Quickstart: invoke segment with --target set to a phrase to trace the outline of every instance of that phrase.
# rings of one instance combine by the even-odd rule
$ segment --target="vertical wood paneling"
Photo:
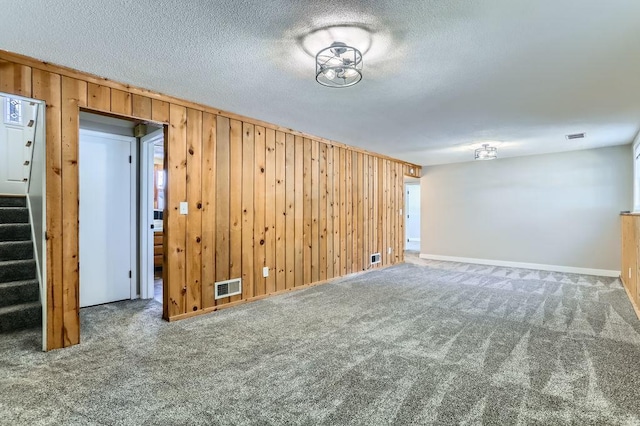
[[[255,128],[253,124],[243,123],[242,130],[242,164],[240,177],[242,184],[242,229],[241,233],[242,237],[241,253],[242,265],[242,279],[243,283],[242,294],[242,298],[247,298],[255,295],[254,282],[254,195],[255,157]],[[233,142],[233,128],[232,126],[232,144]]]
[[[306,138],[303,141],[303,284],[308,284],[312,282],[312,191],[312,141]]]
[[[342,178],[340,167],[340,147],[334,147],[333,152],[333,163],[334,171],[332,180],[333,182],[333,260],[333,276],[341,276],[341,262],[340,217],[340,185]]]
[[[327,148],[327,162],[326,199],[326,234],[327,256],[327,279],[334,278],[334,244],[333,246],[334,234],[333,232],[334,228],[333,199],[334,176],[333,155],[334,148],[330,144]]]
[[[303,272],[304,268],[303,248],[304,238],[304,155],[303,137],[299,136],[295,136],[294,141],[294,146],[295,150],[294,157],[294,215],[294,286],[299,286],[304,284]]]
[[[265,174],[266,198],[265,203],[265,231],[266,248],[265,250],[266,264],[269,268],[269,275],[266,280],[265,289],[266,294],[275,292],[276,288],[276,222],[276,154],[275,129],[266,129],[266,154],[265,165],[266,169]]]
[[[276,186],[275,190],[276,230],[276,291],[280,291],[286,289],[286,260],[285,253],[287,232],[286,225],[286,213],[287,213],[285,192],[286,166],[286,156],[285,135],[283,132],[277,131],[275,135],[276,160],[275,171]]]
[[[375,165],[376,169],[375,173],[377,177],[376,188],[375,192],[377,197],[375,206],[376,212],[376,236],[378,249],[376,253],[380,253],[380,258],[382,259],[384,255],[384,249],[382,239],[383,230],[382,226],[384,218],[384,206],[383,202],[384,188],[384,161],[382,158],[378,158]],[[375,266],[380,268],[380,263]]]
[[[202,143],[202,240],[202,308],[208,308],[215,305],[214,296],[215,269],[216,223],[216,171],[216,149],[217,120],[215,115],[208,113],[204,113],[202,130],[203,134]]]
[[[132,114],[136,117],[150,120],[152,117],[152,103],[151,98],[135,94],[132,94]],[[201,113],[203,111],[198,111]]]
[[[362,249],[365,257],[364,262],[364,269],[369,269],[371,268],[369,255],[375,251],[375,248],[370,243],[370,212],[369,203],[371,194],[370,191],[369,157],[368,155],[363,155],[363,184],[362,191],[363,195],[362,200]]]
[[[320,151],[319,142],[315,140],[311,140],[311,282],[317,282],[320,278],[320,231],[319,207],[320,199],[319,191],[320,185]]]
[[[0,60],[0,92],[14,94],[26,97],[32,97],[32,71],[31,67],[2,60]]]
[[[45,119],[46,123],[46,165],[45,169],[47,202],[46,227],[47,236],[46,243],[46,258],[47,280],[46,284],[47,316],[47,350],[64,347],[63,330],[63,283],[62,216],[62,161],[61,157],[62,147],[61,112],[61,79],[59,75],[39,70],[33,70],[33,97],[46,101]]]
[[[179,214],[179,204],[187,199],[187,172],[186,168],[187,158],[187,113],[186,108],[171,104],[170,114],[169,141],[167,145],[167,175],[166,207],[167,218],[164,232],[167,274],[167,284],[163,286],[167,294],[167,310],[169,317],[181,314],[186,312],[185,298],[186,290],[186,269],[187,265],[186,248],[187,216]]]
[[[396,228],[394,234],[394,246],[395,244],[394,255],[395,263],[399,263],[403,257],[402,249],[399,244],[401,240],[400,236],[403,235],[401,223],[401,218],[400,209],[402,208],[401,199],[403,192],[404,192],[401,177],[402,176],[401,169],[401,165],[395,162],[395,187],[393,192],[395,199],[395,208],[394,212],[396,223]]]
[[[108,87],[92,83],[88,83],[88,95],[87,104],[88,108],[106,111],[111,111],[111,89]]]
[[[230,124],[230,246],[230,262],[229,279],[242,278],[243,296],[231,296],[228,302],[233,302],[245,296],[247,288],[252,288],[252,275],[244,276],[242,268],[243,256],[243,236],[242,229],[244,220],[249,221],[249,217],[243,216],[243,204],[252,205],[253,201],[252,190],[252,182],[248,182],[250,174],[252,179],[253,161],[252,149],[250,157],[252,162],[247,164],[247,170],[244,169],[243,156],[243,122],[231,119]],[[251,188],[251,196],[247,195],[247,200],[244,199],[244,190],[247,186]],[[253,220],[253,212],[246,212],[250,217],[252,228]],[[243,175],[246,170],[247,174],[246,183]],[[251,139],[253,142],[253,128],[251,128]],[[252,245],[252,241],[248,241],[247,245]]]
[[[386,160],[382,160],[382,224],[381,229],[386,231],[382,231],[382,265],[389,265],[389,255],[388,251],[389,243],[388,239],[389,233],[387,230],[389,229],[389,162]]]
[[[319,183],[319,268],[319,280],[323,280],[327,279],[327,152],[328,148],[326,144],[320,143]]]
[[[151,117],[154,121],[167,123],[169,121],[170,103],[166,102],[156,99],[152,99],[152,110]]]
[[[353,229],[352,216],[352,188],[353,183],[352,176],[352,153],[346,150],[345,155],[346,188],[346,199],[345,197],[346,206],[346,273],[349,274],[353,272],[353,244],[352,233]]]
[[[216,190],[215,197],[215,210],[216,214],[215,221],[215,282],[224,281],[230,279],[230,163],[230,119],[221,116],[217,116],[216,133],[216,179],[215,186]],[[228,298],[216,300],[216,305],[228,302]]]
[[[376,182],[375,167],[376,161],[375,157],[369,156],[368,167],[368,177],[369,181],[368,185],[368,189],[370,204],[366,213],[368,217],[368,224],[370,247],[369,254],[379,252],[382,250],[377,243],[376,213],[376,209],[379,202],[376,191]]]
[[[355,243],[354,246],[355,246],[353,258],[353,271],[356,272],[362,271],[362,226],[363,222],[362,217],[362,201],[364,197],[362,193],[362,179],[363,175],[362,162],[362,152],[358,152],[352,157],[356,163],[356,167],[354,167],[354,183],[356,186],[356,193],[353,201],[354,205],[354,217],[356,233],[353,239]]]
[[[148,97],[142,92],[105,82],[72,78],[0,59],[0,91],[42,99],[46,101],[47,253],[47,335],[49,349],[67,346],[79,342],[78,209],[78,131],[79,107],[168,124],[166,150],[168,177],[165,239],[166,287],[163,311],[165,318],[178,318],[214,305],[214,282],[236,277],[243,277],[244,291],[242,296],[220,300],[221,304],[277,291],[367,269],[371,251],[381,251],[385,266],[403,261],[404,220],[399,211],[404,207],[403,176],[411,168],[415,168],[413,175],[420,176],[420,169],[403,163],[267,128],[207,112],[192,103],[189,108],[174,103],[168,98]],[[179,215],[180,201],[189,203],[189,215]],[[262,266],[270,267],[269,278],[262,278]]]
[[[64,326],[63,330],[64,347],[79,343],[80,337],[79,310],[79,269],[78,260],[79,244],[78,240],[79,234],[78,222],[79,206],[79,181],[78,158],[79,136],[79,107],[86,106],[87,86],[86,82],[63,76],[62,81],[62,204],[62,221],[63,243],[62,251],[63,261],[63,301],[64,311],[63,318]]]
[[[201,310],[202,304],[202,214],[202,112],[189,108],[187,112],[187,130],[186,135],[187,139],[186,168],[186,200],[188,204],[188,214],[186,218],[186,270],[186,285],[185,312]]]
[[[295,193],[295,152],[294,135],[287,133],[285,137],[285,165],[286,169],[285,186],[286,212],[286,235],[285,256],[286,268],[285,266],[286,283],[285,288],[289,289],[295,287]]]
[[[128,116],[132,115],[132,95],[127,92],[115,89],[111,89],[111,112],[115,114],[120,114]]]
[[[341,251],[340,258],[340,275],[344,276],[347,272],[347,230],[346,226],[347,220],[346,194],[347,178],[348,172],[346,168],[346,154],[345,149],[340,148],[339,153],[339,163],[340,177],[339,181],[340,189],[340,206],[339,221],[340,225],[339,234],[340,242],[339,246]]]
[[[263,276],[263,269],[266,265],[266,252],[265,248],[266,240],[265,221],[266,203],[266,178],[265,174],[266,170],[266,131],[264,127],[255,126],[255,135],[254,190],[254,287],[253,296],[262,295],[266,293],[266,280]]]

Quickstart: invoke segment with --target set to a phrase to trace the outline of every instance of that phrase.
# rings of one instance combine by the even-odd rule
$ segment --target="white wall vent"
[[[222,298],[242,294],[242,278],[238,278],[219,282],[215,282],[215,300]]]
[[[381,263],[381,254],[379,253],[375,253],[371,255],[371,264],[377,264]]]

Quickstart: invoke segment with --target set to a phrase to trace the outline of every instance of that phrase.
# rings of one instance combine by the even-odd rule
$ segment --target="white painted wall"
[[[45,191],[45,143],[44,130],[45,122],[43,105],[39,103],[37,105],[38,110],[35,128],[35,133],[31,163],[30,177],[27,186],[27,197],[29,202],[32,228],[33,232],[35,248],[36,261],[38,265],[41,285],[41,295],[45,295],[43,274],[44,270],[45,248],[44,234],[45,228],[45,199],[44,195]]]
[[[633,174],[632,149],[630,145],[569,152],[427,167],[423,168],[422,186],[422,220],[421,255],[436,255],[616,271],[620,269],[620,211],[631,209],[633,202]]]
[[[638,132],[633,143],[633,187],[634,198],[633,209],[634,212],[640,212],[640,132]]]
[[[46,227],[45,168],[46,147],[45,142],[45,107],[43,103],[34,101],[34,110],[33,119],[35,120],[33,142],[31,149],[29,177],[26,187],[26,194],[29,210],[33,244],[40,290],[40,298],[42,306],[42,349],[46,352],[47,345],[46,336],[47,307],[46,288],[46,254],[45,231]]]

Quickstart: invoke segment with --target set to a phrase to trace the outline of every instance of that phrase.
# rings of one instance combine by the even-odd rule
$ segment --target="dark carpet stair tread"
[[[22,260],[33,259],[33,246],[31,241],[0,241],[0,261],[15,260]]]
[[[36,269],[35,260],[12,260],[8,261],[0,261],[0,282],[5,282],[27,280],[36,279]]]
[[[3,283],[0,283],[0,307],[1,307],[30,302],[36,302],[40,300],[39,295],[39,284],[37,280],[25,280],[21,281],[15,281]]]
[[[13,241],[31,241],[31,231],[29,223],[19,223],[17,224],[0,224],[0,241],[6,242]]]
[[[11,223],[29,223],[29,218],[28,209],[24,207],[0,207],[0,223],[8,224]]]
[[[0,308],[0,332],[5,332],[29,328],[39,327],[42,323],[42,310],[40,302],[32,302],[3,307]]]
[[[22,196],[0,196],[0,207],[25,207],[27,206],[26,201],[26,197]]]

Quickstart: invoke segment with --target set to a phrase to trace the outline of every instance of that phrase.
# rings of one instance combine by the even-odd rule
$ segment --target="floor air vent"
[[[371,255],[371,264],[376,264],[381,263],[381,254],[379,253],[375,253]]]
[[[242,287],[241,278],[218,282],[215,283],[215,300],[222,298],[242,294]]]

